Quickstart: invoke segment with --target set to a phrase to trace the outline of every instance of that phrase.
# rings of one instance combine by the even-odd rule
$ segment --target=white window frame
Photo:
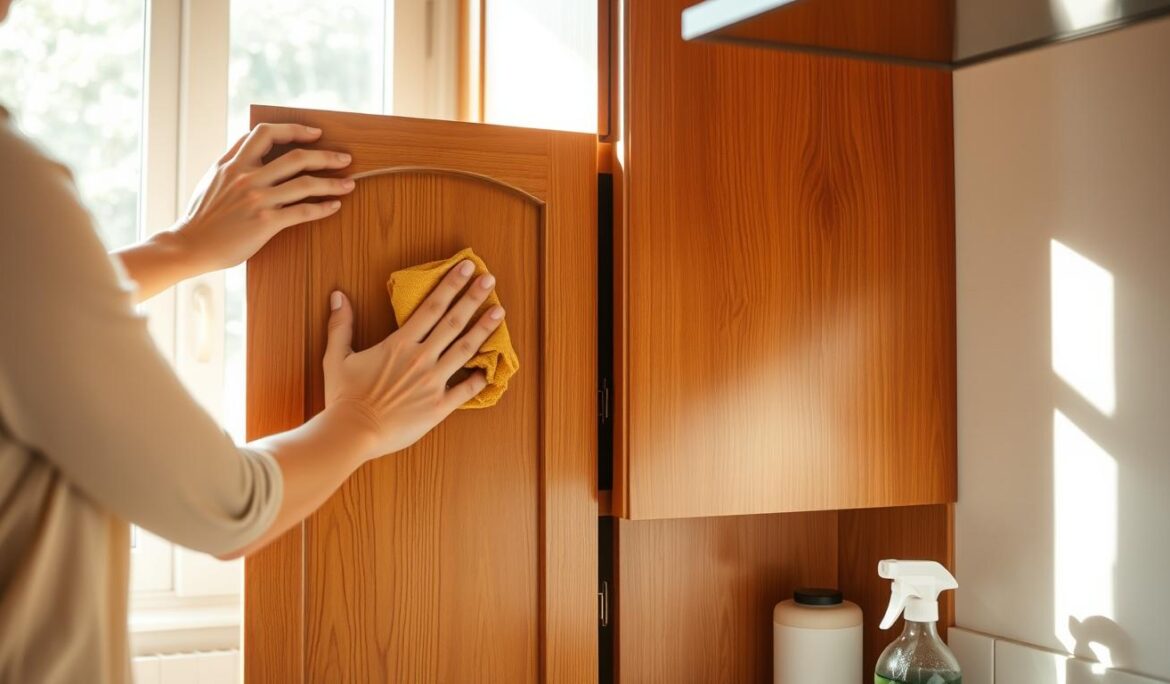
[[[227,118],[228,0],[146,0],[142,156],[141,221],[143,237],[171,226],[184,209],[182,204],[225,145]],[[139,529],[135,535],[130,628],[133,655],[235,647],[239,645],[241,562],[221,563],[205,555],[186,550]],[[145,306],[156,343],[200,403],[216,418],[221,418],[223,359],[223,273],[212,273],[187,281],[151,299]]]
[[[140,231],[143,237],[172,226],[203,175],[227,146],[230,0],[146,0]],[[136,530],[130,626],[132,654],[139,655],[239,648],[241,612],[242,560],[226,562],[176,546],[142,530]],[[384,64],[413,66],[412,70],[384,70],[383,111],[436,118],[455,118],[455,83],[436,88],[442,74],[453,74],[457,48],[454,32],[418,39],[441,26],[454,26],[459,0],[384,0],[386,34]],[[194,396],[218,421],[222,419],[224,363],[224,273],[216,272],[193,278],[153,298],[144,305],[156,343]]]

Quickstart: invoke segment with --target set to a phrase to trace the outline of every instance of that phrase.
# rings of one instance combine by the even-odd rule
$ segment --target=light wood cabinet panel
[[[616,605],[618,644],[617,681],[626,684],[660,683],[683,684],[740,684],[772,681],[772,609],[777,602],[789,598],[797,586],[834,586],[837,574],[837,512],[829,512],[650,521],[618,521],[617,562],[618,579]]]
[[[521,368],[500,403],[491,409],[459,411],[413,447],[364,466],[306,523],[248,562],[246,572],[245,659],[248,681],[361,682],[595,682],[597,677],[596,524],[596,153],[594,136],[422,120],[261,107],[253,109],[253,122],[298,122],[323,128],[322,147],[351,152],[358,186],[335,216],[289,231],[249,262],[249,412],[251,437],[294,425],[324,408],[320,364],[325,345],[329,292],[341,288],[355,304],[355,349],[374,344],[395,328],[385,284],[391,272],[473,247],[493,271]]]
[[[680,39],[680,13],[690,0],[628,0],[624,3],[621,204],[615,261],[621,269],[615,363],[620,391],[613,505],[616,513],[636,519],[855,508],[949,502],[955,498],[955,357],[951,76],[948,72],[685,41]]]
[[[306,372],[306,334],[307,306],[303,298],[306,287],[307,240],[292,230],[279,234],[248,262],[247,313],[247,435],[251,439],[299,427],[305,420]],[[303,638],[302,533],[299,524],[260,552],[246,558],[243,591],[244,614],[243,635],[246,681],[303,683]]]

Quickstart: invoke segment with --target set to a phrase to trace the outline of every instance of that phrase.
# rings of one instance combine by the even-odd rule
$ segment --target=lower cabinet
[[[607,586],[614,658],[602,662],[602,681],[623,683],[764,684],[772,681],[772,608],[800,586],[837,587],[864,612],[864,672],[871,672],[882,649],[901,632],[901,623],[884,632],[877,628],[889,602],[890,584],[877,576],[877,563],[884,558],[929,559],[952,567],[950,504],[926,506],[647,521],[609,520],[614,540],[614,558]],[[940,628],[945,632],[952,606],[949,591],[942,598]]]

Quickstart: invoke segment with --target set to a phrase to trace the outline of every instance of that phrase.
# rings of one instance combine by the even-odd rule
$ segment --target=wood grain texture
[[[628,0],[625,5],[624,234],[615,242],[625,250],[625,378],[620,381],[626,434],[624,487],[615,484],[615,508],[636,519],[851,508],[948,502],[955,498],[955,374],[953,156],[950,73],[680,40],[680,13],[688,0]]]
[[[299,426],[305,421],[306,274],[302,266],[306,260],[306,241],[288,231],[273,238],[264,249],[247,263],[248,342],[246,380],[246,435],[249,441]],[[243,646],[244,676],[247,683],[268,682],[299,684],[303,681],[303,596],[301,578],[302,550],[302,525],[296,525],[278,540],[245,560]]]
[[[310,307],[310,359],[324,355],[328,315],[327,293],[338,287],[355,301],[355,349],[371,347],[393,329],[393,315],[385,297],[386,279],[395,270],[447,256],[466,246],[473,247],[500,281],[499,292],[522,369],[494,409],[458,412],[411,448],[363,468],[306,523],[306,671],[319,681],[466,681],[482,676],[491,681],[537,681],[540,554],[538,549],[541,346],[540,342],[543,209],[529,198],[481,179],[434,172],[385,173],[364,179],[336,218],[310,230]],[[310,374],[310,414],[324,409],[321,374]]]
[[[955,3],[951,0],[819,0],[815,2],[794,3],[762,14],[717,32],[713,37],[762,44],[780,43],[789,46],[818,47],[860,53],[876,53],[896,56],[909,60],[933,63],[949,63],[954,55]]]
[[[489,410],[458,412],[414,447],[361,468],[304,526],[303,560],[288,553],[281,569],[267,568],[267,576],[304,570],[304,675],[307,681],[516,681],[596,681],[596,547],[595,306],[596,153],[592,136],[409,119],[256,107],[253,115],[263,121],[293,121],[323,128],[323,147],[348,150],[354,157],[353,172],[364,175],[338,215],[292,231],[302,244],[304,343],[299,367],[308,368],[302,402],[310,415],[323,408],[319,359],[325,344],[328,292],[340,287],[355,302],[355,348],[364,348],[390,333],[394,324],[384,285],[391,271],[474,247],[496,276],[522,369],[499,405]],[[250,350],[286,338],[290,331],[274,326],[249,340]],[[265,576],[253,578],[252,591],[263,596]],[[291,396],[265,396],[278,405],[292,401]],[[264,621],[268,616],[247,614],[246,621]],[[257,292],[260,303],[273,292]]]
[[[623,683],[704,684],[741,684],[772,681],[772,611],[775,604],[789,597],[796,586],[834,586],[837,579],[837,512],[816,512],[695,519],[640,521],[618,520],[618,581],[615,612],[618,618],[618,681]]]
[[[903,621],[899,620],[890,630],[880,630],[879,625],[888,605],[890,594],[890,582],[878,576],[877,565],[881,559],[936,560],[954,572],[952,504],[840,511],[838,519],[838,580],[841,591],[862,608],[864,619],[864,673],[872,672],[882,650],[902,632]],[[953,623],[953,592],[945,592],[940,601],[939,630],[945,639],[947,626]]]
[[[543,460],[541,534],[545,571],[543,577],[544,613],[544,682],[585,682],[593,684],[597,681],[597,465],[597,302],[597,188],[595,135],[548,133],[550,190],[546,206],[548,227],[543,287],[546,302],[541,329],[544,357],[542,437],[545,456]]]
[[[483,15],[480,9],[481,0],[457,0],[456,89],[456,110],[458,119],[462,121],[482,121],[482,78],[480,41]]]

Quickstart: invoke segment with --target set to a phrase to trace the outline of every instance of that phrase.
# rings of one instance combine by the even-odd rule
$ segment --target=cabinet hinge
[[[609,623],[609,591],[608,582],[603,580],[600,584],[598,595],[599,623],[601,627],[608,627]]]
[[[600,383],[600,387],[598,391],[598,403],[599,417],[600,421],[603,425],[609,421],[610,417],[610,392],[608,378],[602,377]]]

